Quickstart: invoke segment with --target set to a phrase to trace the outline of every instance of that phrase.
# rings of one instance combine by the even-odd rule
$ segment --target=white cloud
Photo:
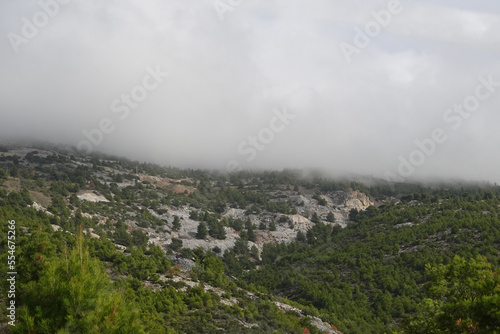
[[[339,47],[342,42],[352,43],[356,26],[363,27],[372,17],[371,12],[387,8],[387,1],[340,1],[314,0],[306,3],[297,1],[244,1],[220,21],[211,1],[178,0],[141,2],[137,0],[82,1],[73,0],[16,54],[6,37],[9,32],[21,33],[24,17],[30,18],[41,8],[36,4],[4,2],[0,6],[0,30],[5,37],[0,46],[0,90],[0,130],[2,134],[22,134],[76,145],[83,137],[81,130],[95,128],[104,116],[115,120],[116,130],[105,138],[99,150],[181,166],[222,167],[231,159],[242,160],[236,149],[241,141],[268,125],[274,109],[287,108],[298,117],[246,167],[319,167],[378,175],[397,168],[398,157],[414,150],[414,140],[428,135],[433,128],[443,125],[442,112],[474,91],[478,76],[492,74],[500,81],[499,41],[500,16],[497,4],[478,0],[476,11],[462,1],[401,1],[406,9],[348,65]],[[495,170],[500,161],[492,159],[491,149],[476,143],[498,143],[500,139],[494,125],[498,123],[499,93],[483,105],[478,113],[452,136],[417,172],[417,176],[436,174],[499,180]],[[172,75],[121,123],[110,110],[111,102],[141,82],[146,67],[158,65]]]

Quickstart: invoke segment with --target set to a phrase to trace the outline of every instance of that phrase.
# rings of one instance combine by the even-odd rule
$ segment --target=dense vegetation
[[[257,294],[258,300],[252,299],[225,276],[223,262],[212,253],[196,250],[197,265],[192,273],[200,283],[190,288],[181,283],[157,281],[159,272],[172,276],[179,269],[172,266],[162,250],[157,247],[131,249],[132,254],[126,256],[120,252],[104,237],[97,239],[84,238],[81,231],[76,233],[54,232],[50,222],[58,224],[59,220],[27,206],[32,203],[29,198],[13,192],[8,195],[3,192],[0,197],[1,234],[6,236],[8,227],[5,219],[16,220],[17,294],[16,298],[17,324],[11,328],[11,333],[216,333],[222,331],[233,333],[266,333],[273,332],[302,333],[303,329],[309,327],[312,334],[316,332],[307,317],[299,317],[295,314],[281,312],[267,295]],[[237,299],[235,306],[220,304],[221,297],[216,293],[204,290],[204,284],[210,284],[222,288],[225,293]],[[2,264],[2,291],[8,291],[5,277],[7,258],[7,239],[2,237],[0,260]],[[158,290],[153,292],[153,285],[140,282],[146,280],[158,282]],[[113,282],[104,268],[115,268]],[[242,321],[249,321],[259,326],[249,328],[242,326]],[[6,295],[1,295],[2,312],[6,309]],[[2,313],[2,322],[7,323],[6,315]]]
[[[391,184],[370,180],[370,185],[352,180],[332,180],[316,173],[305,176],[297,171],[269,172],[240,172],[229,175],[197,170],[183,170],[95,154],[88,157],[50,147],[50,154],[40,154],[35,149],[24,157],[0,154],[0,231],[7,236],[8,221],[16,220],[17,324],[12,333],[320,333],[310,321],[316,316],[347,333],[500,333],[500,204],[500,188],[495,185],[452,185]],[[312,229],[297,233],[294,242],[263,245],[261,252],[255,245],[258,231],[276,231],[277,226],[288,226],[301,205],[288,200],[285,193],[309,193],[318,206],[326,206],[325,193],[358,189],[379,202],[363,211],[351,210],[347,227],[337,225],[332,211],[322,218],[315,212],[303,216],[313,223]],[[196,239],[225,240],[229,228],[238,236],[231,250],[223,252],[217,246],[210,250],[184,248],[182,239],[173,237],[168,247],[153,246],[145,232],[174,233],[186,222],[177,216],[165,220],[167,210],[182,207],[189,208],[189,218],[197,224]],[[181,192],[153,185],[137,175],[175,179],[186,190]],[[0,240],[1,290],[6,292],[7,237]],[[108,201],[94,202],[81,200],[76,196],[85,188],[103,196]],[[173,263],[173,259],[191,261],[195,265],[185,272]],[[35,195],[46,202],[47,212],[31,207]],[[242,219],[223,216],[231,208],[245,211]],[[2,294],[0,302],[2,324],[6,322],[6,295]],[[277,300],[297,308],[300,312],[279,310]],[[249,217],[273,217],[254,225]]]
[[[269,245],[262,254],[263,267],[240,275],[245,281],[261,284],[270,292],[289,298],[312,308],[342,330],[354,333],[383,333],[401,322],[404,326],[417,311],[424,296],[421,286],[435,276],[434,272],[426,273],[426,266],[446,265],[452,263],[456,255],[466,259],[484,257],[495,267],[500,266],[500,199],[490,191],[478,190],[474,191],[459,190],[455,191],[438,191],[432,196],[410,195],[397,204],[391,203],[364,211],[352,213],[353,223],[344,229],[329,226],[322,223],[317,224],[307,234],[305,240],[287,245]],[[496,311],[483,311],[498,319],[499,300],[498,289],[490,291],[496,297]],[[495,329],[500,328],[497,320]]]

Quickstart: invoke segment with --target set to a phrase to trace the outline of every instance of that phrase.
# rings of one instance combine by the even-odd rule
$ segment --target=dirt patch
[[[171,179],[147,175],[138,175],[140,179],[141,182],[146,181],[150,183],[154,186],[158,188],[168,189],[166,188],[171,185],[172,181]]]
[[[5,180],[4,184],[7,189],[8,192],[10,192],[14,191],[19,192],[21,189],[21,183],[19,178],[14,178],[10,177],[6,180]]]
[[[179,194],[187,192],[189,194],[196,190],[193,186],[186,186],[179,183],[184,180],[178,180],[153,176],[145,175],[140,174],[139,177],[141,182],[146,181],[152,184],[155,188],[160,188]]]
[[[51,199],[47,196],[39,192],[33,191],[29,191],[30,195],[33,201],[36,202],[42,206],[46,208],[48,208],[51,204]]]
[[[183,185],[177,184],[170,187],[168,187],[168,190],[178,194],[188,192],[186,193],[191,194],[195,189],[192,187],[185,186]]]

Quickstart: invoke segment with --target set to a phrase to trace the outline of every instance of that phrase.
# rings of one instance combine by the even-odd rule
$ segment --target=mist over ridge
[[[11,3],[2,5],[0,29],[5,37],[0,46],[1,71],[0,132],[6,138],[28,137],[131,158],[184,168],[216,169],[226,171],[254,169],[279,170],[287,168],[325,170],[333,175],[357,174],[398,181],[449,179],[499,182],[500,159],[494,152],[500,143],[498,107],[500,103],[500,41],[497,32],[500,27],[500,6],[487,1],[424,2],[356,1],[329,2],[316,0],[305,5],[299,1],[242,2],[222,10],[212,3],[174,0],[143,3],[131,0],[116,2],[54,0],[31,4]]]

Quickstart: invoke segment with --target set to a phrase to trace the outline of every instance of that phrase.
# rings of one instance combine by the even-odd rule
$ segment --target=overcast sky
[[[29,136],[39,139],[181,167],[234,168],[298,168],[319,167],[335,172],[352,172],[380,176],[418,177],[440,176],[500,182],[500,84],[500,21],[500,2],[491,0],[408,1],[348,0],[242,0],[60,0],[24,1],[0,0],[0,135],[5,136]],[[463,103],[469,104],[461,113],[447,110]],[[84,130],[94,135],[94,144],[84,136]],[[100,123],[108,133],[97,134]],[[359,36],[367,28],[371,36]],[[420,150],[416,140],[426,143]]]

